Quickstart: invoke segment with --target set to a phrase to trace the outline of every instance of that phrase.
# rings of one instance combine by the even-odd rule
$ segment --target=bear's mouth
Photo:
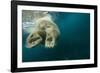
[[[40,39],[40,37],[36,37],[38,38],[33,38],[29,40],[29,43],[32,43]]]
[[[26,48],[30,48],[34,47],[39,44],[42,40],[40,37],[36,37],[38,38],[33,38],[28,41],[26,46],[28,47]]]

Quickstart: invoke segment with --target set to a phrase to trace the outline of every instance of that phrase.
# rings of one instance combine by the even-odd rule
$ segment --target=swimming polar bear
[[[33,32],[29,34],[26,40],[27,46],[27,48],[31,48],[38,45],[38,44],[43,43],[44,43],[46,48],[53,48],[56,44],[57,39],[60,34],[60,32],[58,26],[57,26],[55,22],[54,24],[54,20],[53,22],[51,15],[47,12],[43,11],[39,12],[41,11],[36,11],[33,13],[34,19],[34,20],[36,27],[35,25],[35,30]]]

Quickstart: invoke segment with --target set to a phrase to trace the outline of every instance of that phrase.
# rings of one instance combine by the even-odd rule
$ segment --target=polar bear
[[[31,48],[38,45],[38,44],[43,43],[44,43],[45,47],[48,48],[54,48],[54,47],[56,44],[56,42],[60,34],[60,31],[56,23],[55,24],[51,16],[48,12],[44,11],[34,11],[33,15],[35,24],[36,26],[35,25],[35,30],[31,33],[29,34],[26,40],[27,46],[27,48]]]

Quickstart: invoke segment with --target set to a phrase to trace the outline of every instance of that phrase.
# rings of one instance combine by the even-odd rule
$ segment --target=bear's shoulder
[[[43,21],[52,21],[52,19],[50,15],[46,15],[48,16],[45,16],[36,20],[37,23]]]

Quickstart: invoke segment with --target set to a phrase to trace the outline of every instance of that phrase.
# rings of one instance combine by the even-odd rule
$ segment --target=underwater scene
[[[70,60],[77,60],[90,59],[90,15],[89,13],[69,12],[60,12],[48,11],[44,11],[26,10],[22,10],[22,62],[31,62],[48,61],[53,61]]]

